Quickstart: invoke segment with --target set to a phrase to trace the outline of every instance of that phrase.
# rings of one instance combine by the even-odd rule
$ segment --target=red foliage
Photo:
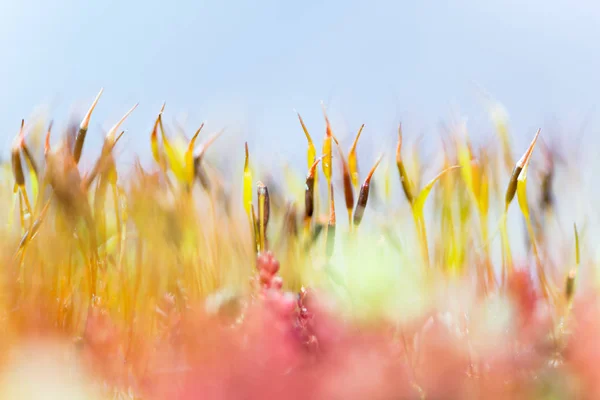
[[[573,331],[565,351],[565,359],[571,373],[577,377],[577,382],[580,386],[579,390],[581,398],[590,399],[595,399],[600,398],[600,370],[597,363],[600,359],[600,342],[598,339],[600,336],[600,303],[596,294],[590,294],[582,298],[574,304],[572,321]]]
[[[89,308],[80,347],[83,360],[93,375],[123,389],[130,389],[145,398],[220,399],[330,399],[334,398],[359,399],[418,398],[422,393],[428,398],[537,398],[543,385],[567,382],[570,392],[585,398],[600,398],[600,375],[595,367],[600,355],[600,346],[596,344],[600,331],[600,304],[594,296],[576,302],[567,326],[573,327],[572,336],[561,336],[567,345],[562,355],[564,364],[550,362],[560,358],[561,347],[550,334],[554,325],[546,302],[539,295],[527,271],[519,268],[507,278],[506,295],[514,306],[517,317],[488,343],[474,345],[474,332],[484,322],[478,320],[477,304],[468,304],[462,313],[439,303],[418,318],[399,326],[383,320],[367,325],[344,320],[323,294],[304,288],[297,294],[282,291],[277,274],[280,265],[271,253],[263,253],[257,259],[257,289],[253,297],[235,300],[236,307],[209,311],[203,304],[192,306],[184,299],[166,293],[158,302],[151,328],[138,326],[139,320],[129,327],[113,317],[99,303]],[[48,324],[38,313],[36,319],[28,322],[28,327],[38,321],[40,328]],[[579,378],[576,385],[566,379],[571,375]]]
[[[517,310],[519,318],[519,323],[522,325],[526,324],[531,321],[538,301],[538,296],[535,289],[534,284],[529,271],[524,268],[515,269],[508,277],[507,284],[508,294],[515,304],[515,309]]]

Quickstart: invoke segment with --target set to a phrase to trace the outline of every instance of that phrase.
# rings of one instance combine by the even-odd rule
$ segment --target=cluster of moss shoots
[[[577,228],[572,268],[551,274],[545,268],[544,248],[531,215],[527,192],[527,172],[541,132],[537,131],[517,162],[513,159],[506,121],[496,121],[501,147],[474,149],[466,135],[454,135],[444,144],[443,165],[433,179],[421,185],[423,171],[416,154],[409,154],[403,146],[402,126],[398,126],[396,154],[381,154],[363,175],[358,169],[359,139],[365,125],[360,127],[346,153],[336,136],[323,106],[325,133],[320,153],[299,113],[297,117],[308,144],[303,197],[283,201],[285,190],[256,181],[258,168],[253,168],[250,148],[228,149],[245,160],[238,177],[228,181],[204,156],[221,132],[206,137],[202,144],[203,123],[186,143],[174,139],[165,128],[162,106],[149,136],[154,166],[146,169],[137,161],[130,178],[119,177],[114,150],[124,132],[120,128],[135,106],[107,132],[100,155],[88,172],[79,167],[92,114],[101,96],[101,90],[79,125],[70,126],[60,144],[51,146],[51,123],[42,149],[32,148],[24,121],[11,149],[11,164],[14,183],[14,208],[5,235],[4,251],[6,268],[3,297],[14,332],[26,332],[33,327],[44,326],[76,339],[83,336],[91,310],[102,308],[125,333],[124,346],[127,354],[134,352],[137,340],[156,331],[159,318],[154,311],[168,293],[182,310],[227,288],[242,298],[255,297],[257,288],[247,283],[256,273],[257,258],[271,253],[280,261],[278,289],[298,294],[309,288],[321,289],[333,281],[339,287],[345,287],[344,267],[336,256],[352,249],[373,245],[371,238],[381,239],[392,252],[403,253],[404,262],[415,266],[423,275],[421,290],[436,290],[455,281],[466,282],[484,297],[504,293],[516,268],[510,245],[507,214],[515,196],[527,228],[537,290],[551,309],[555,327],[565,320],[574,297],[576,273],[580,262]],[[413,218],[407,220],[390,211],[386,226],[368,222],[375,179],[389,209],[406,210]],[[396,226],[404,226],[404,234],[417,244],[413,253],[399,244]],[[538,183],[544,200],[552,198],[551,170]],[[426,201],[435,186],[434,220],[426,221]],[[497,266],[491,252],[498,234],[501,242],[501,263]],[[553,203],[549,200],[536,203],[536,208],[552,213]],[[400,185],[403,198],[391,198],[393,181]],[[336,217],[336,205],[346,209],[347,223]],[[361,260],[364,269],[377,270],[378,263]],[[492,209],[500,216],[494,229],[490,231]],[[333,189],[339,187],[343,203],[337,204]],[[236,314],[238,323],[243,320],[244,306]],[[432,237],[426,228],[439,227]],[[389,169],[395,160],[398,173]],[[560,329],[552,332],[558,342]],[[377,171],[383,159],[386,169]],[[43,306],[43,315],[33,312]]]

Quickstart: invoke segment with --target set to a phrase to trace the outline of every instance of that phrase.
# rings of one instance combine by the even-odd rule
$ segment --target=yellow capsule
[[[401,181],[403,191],[408,202],[412,204],[414,200],[414,194],[412,188],[412,182],[411,182],[403,162],[402,155],[402,129],[400,124],[398,127],[398,141],[396,151],[396,161]]]
[[[323,152],[324,156],[322,165],[324,174],[327,181],[330,181],[332,173],[331,168],[331,164],[332,156],[331,151],[332,148],[331,137],[325,137],[323,145]]]
[[[162,161],[160,155],[159,145],[158,138],[158,129],[161,122],[163,112],[166,104],[164,103],[162,106],[160,111],[156,119],[153,129],[151,133],[151,149],[154,160],[160,165],[162,166]]]
[[[249,217],[251,213],[252,195],[252,174],[249,167],[249,154],[247,142],[245,144],[245,158],[244,165],[243,188],[243,196],[244,208]]]
[[[193,154],[196,141],[199,134],[204,126],[203,122],[195,133],[189,143],[188,148],[185,154],[185,176],[187,184],[191,186],[193,183],[195,175],[194,160],[194,154]]]
[[[332,133],[330,123],[323,105],[323,111],[326,123],[326,135],[323,142],[323,152],[322,150],[323,157],[322,166],[323,172],[328,183],[328,186],[331,180],[332,172],[332,165],[331,167],[332,160]]]
[[[384,177],[384,193],[386,201],[390,202],[389,201],[391,197],[391,187],[389,169],[389,163],[386,164],[386,165]]]
[[[355,138],[348,154],[348,167],[349,167],[352,184],[355,188],[358,188],[359,180],[358,170],[356,149],[358,141],[365,125],[363,124],[360,128]]]
[[[308,143],[307,156],[307,167],[310,169],[311,166],[315,160],[316,156],[316,149],[313,142],[311,137],[306,127],[302,118],[298,112],[296,112],[297,114]]]
[[[163,123],[162,116],[159,115],[159,127],[161,132],[164,152],[165,152],[165,168],[169,168],[179,181],[183,181],[185,178],[184,157],[184,153],[181,149],[180,143],[172,143],[166,134]]]

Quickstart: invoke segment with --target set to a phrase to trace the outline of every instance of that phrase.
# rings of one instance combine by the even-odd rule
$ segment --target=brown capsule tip
[[[192,140],[195,140],[198,136],[202,130],[205,125],[205,121],[204,123],[203,121],[197,130],[194,134],[192,138]]]
[[[24,120],[22,119],[19,132],[15,138],[13,143],[12,150],[15,151],[15,150],[20,151],[22,148],[24,144],[24,139],[25,135],[24,130]]]
[[[125,131],[126,130],[124,130],[120,132],[115,139],[114,145],[115,144],[116,144],[123,135],[124,135]]]
[[[194,134],[189,143],[188,148],[188,152],[193,152],[193,148],[195,147],[195,143],[197,138],[202,130],[205,124],[203,121],[200,126]]]
[[[162,121],[162,116],[164,112],[166,106],[166,102],[163,102],[163,103],[157,116],[155,123],[155,127],[161,123]]]
[[[398,163],[401,162],[402,158],[401,152],[402,146],[402,132],[401,125],[399,125],[398,132],[398,140],[396,150],[396,160]]]
[[[332,132],[330,123],[329,119],[327,115],[326,109],[323,101],[321,101],[321,105],[323,113],[326,123],[326,135],[327,137],[331,137],[332,136]]]
[[[381,154],[378,158],[373,166],[369,172],[365,180],[365,183],[369,184],[371,180],[374,173],[381,161],[383,157],[383,154]]]
[[[354,152],[357,146],[358,141],[365,126],[365,124],[362,124],[358,131],[352,144],[350,152]]]

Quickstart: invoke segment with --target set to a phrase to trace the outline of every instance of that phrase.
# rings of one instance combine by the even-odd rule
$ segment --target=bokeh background
[[[383,139],[393,137],[398,120],[403,120],[408,135],[432,137],[439,129],[439,123],[455,115],[468,116],[472,135],[490,134],[492,128],[476,92],[478,84],[507,106],[516,142],[522,145],[538,126],[578,132],[583,125],[592,130],[599,84],[600,58],[595,39],[600,37],[600,5],[592,1],[491,0],[425,1],[210,1],[78,1],[0,1],[0,118],[2,151],[5,155],[21,121],[43,106],[58,123],[68,117],[73,110],[81,113],[102,86],[106,90],[91,126],[98,144],[105,130],[133,103],[141,103],[126,125],[126,148],[121,152],[149,153],[146,137],[161,103],[166,100],[170,117],[191,131],[205,119],[213,131],[226,126],[229,135],[251,141],[266,140],[291,162],[303,161],[304,153],[296,150],[305,143],[292,109],[300,110],[311,129],[321,135],[323,125],[319,101],[324,100],[339,136],[346,137],[362,123],[367,123],[365,147],[378,151]]]

